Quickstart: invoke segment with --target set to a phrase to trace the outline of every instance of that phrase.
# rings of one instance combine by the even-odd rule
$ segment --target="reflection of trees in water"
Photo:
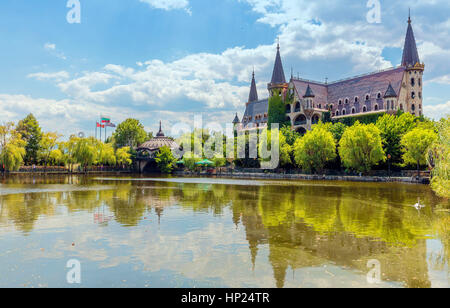
[[[96,182],[105,185],[114,185],[111,189],[33,193],[0,196],[0,222],[9,220],[21,231],[28,233],[32,230],[37,219],[42,215],[53,216],[58,206],[63,205],[71,212],[81,211],[93,213],[101,207],[106,207],[113,214],[115,221],[125,227],[136,226],[151,211],[163,216],[164,208],[175,205],[195,212],[210,213],[214,215],[223,215],[225,209],[230,209],[234,224],[244,226],[253,267],[257,269],[256,259],[260,245],[269,245],[269,261],[272,266],[277,286],[282,288],[288,267],[295,269],[320,265],[329,262],[365,273],[368,259],[379,259],[382,264],[383,279],[402,282],[411,287],[430,287],[428,276],[426,239],[429,234],[438,234],[444,246],[445,256],[440,259],[441,265],[448,262],[450,242],[448,229],[450,224],[448,211],[435,211],[434,204],[438,209],[448,208],[448,204],[439,199],[425,186],[386,184],[368,184],[340,183],[336,185],[310,183],[314,185],[279,185],[245,186],[122,181],[118,183]],[[89,187],[90,179],[64,176],[63,182]],[[414,204],[419,196],[427,207],[419,213],[414,208],[404,206]],[[54,179],[50,177],[41,184],[59,184],[60,178]],[[30,180],[22,186],[27,189]]]

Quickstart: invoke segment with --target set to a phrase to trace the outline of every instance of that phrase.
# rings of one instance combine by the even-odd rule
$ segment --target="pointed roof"
[[[384,98],[388,98],[397,97],[397,95],[394,89],[393,88],[391,83],[389,83],[387,90],[384,96]]]
[[[256,86],[255,75],[255,74],[253,70],[252,78],[251,87],[249,95],[249,99],[248,102],[253,102],[258,101],[258,95]]]
[[[275,62],[272,78],[271,83],[274,84],[279,84],[286,83],[286,81],[283,66],[280,53],[280,48],[279,43],[277,47],[277,52]]]
[[[308,84],[305,95],[302,97],[307,98],[311,98],[315,97],[315,95],[309,84]]]
[[[233,119],[233,124],[239,124],[240,122],[237,112],[234,121]]]
[[[162,130],[162,124],[160,120],[160,126],[159,131],[156,136],[157,137],[165,137],[165,136]]]
[[[414,34],[411,23],[411,19],[409,16],[408,21],[408,26],[403,53],[402,62],[402,66],[406,67],[410,66],[414,66],[416,63],[420,63],[420,61],[416,44],[416,42]]]

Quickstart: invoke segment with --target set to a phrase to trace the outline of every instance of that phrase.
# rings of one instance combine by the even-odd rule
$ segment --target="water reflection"
[[[364,282],[367,261],[375,258],[382,263],[382,281],[408,287],[426,287],[448,285],[450,242],[448,202],[438,198],[425,186],[394,184],[366,184],[319,182],[283,182],[188,179],[163,179],[150,180],[135,178],[104,179],[62,176],[58,177],[36,178],[24,177],[3,179],[0,187],[0,246],[4,251],[15,250],[9,264],[17,263],[17,257],[37,265],[44,260],[58,260],[67,255],[74,254],[91,262],[101,262],[99,268],[116,268],[134,264],[129,271],[134,282],[128,281],[124,285],[183,286],[297,286],[296,273],[313,281],[308,286],[328,286],[350,275],[352,280],[359,279],[353,286],[361,286]],[[52,240],[53,247],[48,248],[48,255],[28,255],[29,251],[17,247],[22,241],[32,247],[36,245],[45,246],[45,239],[34,237],[42,228],[57,237],[58,232],[80,233],[82,238],[75,248],[66,247],[67,235]],[[7,279],[16,275],[4,269],[0,271],[0,282],[7,286]],[[427,207],[419,212],[411,206],[419,197]],[[12,227],[21,233],[16,238],[17,244],[6,242],[7,237],[15,232]],[[154,276],[138,278],[135,272],[150,271]],[[31,244],[25,241],[28,236],[34,238]],[[172,277],[169,282],[164,282],[164,275]],[[54,227],[56,217],[63,219]],[[50,279],[47,284],[58,284]]]

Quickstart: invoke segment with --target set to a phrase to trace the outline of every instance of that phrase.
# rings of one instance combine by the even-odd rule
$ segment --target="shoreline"
[[[403,183],[427,185],[430,185],[430,178],[426,177],[423,177],[418,180],[414,177],[393,177],[371,176],[353,176],[331,175],[319,175],[297,174],[260,173],[238,172],[225,172],[213,174],[202,172],[196,172],[176,171],[172,175],[188,177],[209,177],[232,178],[255,179],[299,180],[306,181],[334,181],[357,182],[370,182],[393,183]]]

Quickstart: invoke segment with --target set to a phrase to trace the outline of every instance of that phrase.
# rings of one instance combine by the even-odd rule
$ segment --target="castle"
[[[278,43],[275,62],[271,81],[268,85],[269,96],[282,94],[286,101],[286,120],[290,122],[293,130],[303,134],[322,119],[324,113],[330,112],[331,118],[336,120],[347,117],[369,114],[389,113],[394,115],[399,110],[419,116],[423,115],[422,96],[422,76],[425,68],[424,64],[420,62],[410,16],[409,18],[401,66],[398,67],[330,83],[326,83],[291,77],[289,82],[286,81],[280,53],[280,47]],[[269,98],[259,99],[256,87],[255,75],[253,71],[249,97],[243,117],[241,121],[236,113],[233,123],[238,130],[251,130],[266,127],[268,119]]]

